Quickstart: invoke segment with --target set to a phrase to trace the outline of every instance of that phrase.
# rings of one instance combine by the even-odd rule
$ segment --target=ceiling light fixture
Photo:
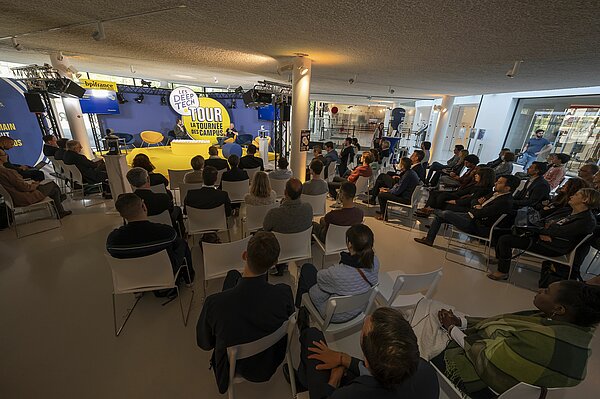
[[[165,94],[161,95],[160,102],[161,105],[168,105],[168,102],[165,95],[163,95]]]
[[[117,93],[117,99],[119,104],[124,104],[128,102],[128,101],[121,93]]]
[[[22,45],[19,43],[17,41],[16,37],[12,37],[12,46],[18,51],[22,51],[23,49]]]
[[[92,38],[97,41],[101,41],[105,39],[106,37],[105,32],[104,25],[102,21],[98,21],[97,26],[97,30],[92,34]]]
[[[144,95],[142,94],[140,94],[133,100],[139,104],[141,104],[144,100]]]
[[[523,61],[521,60],[517,60],[516,62],[515,60],[513,67],[509,70],[507,71],[506,75],[507,77],[512,79],[513,78],[517,75],[519,71],[520,65]]]
[[[218,77],[213,77],[214,83],[218,84],[219,82],[220,81],[216,78]]]

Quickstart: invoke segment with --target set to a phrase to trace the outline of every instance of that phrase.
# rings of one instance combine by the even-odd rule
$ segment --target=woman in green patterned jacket
[[[600,287],[575,281],[561,281],[552,284],[546,289],[541,289],[534,299],[535,310],[506,314],[488,318],[459,318],[450,311],[442,309],[438,314],[442,327],[447,330],[452,339],[443,353],[431,361],[452,380],[459,389],[473,398],[493,398],[521,382],[545,388],[568,387],[577,385],[585,378],[587,361],[591,353],[591,340],[596,326],[600,321]]]

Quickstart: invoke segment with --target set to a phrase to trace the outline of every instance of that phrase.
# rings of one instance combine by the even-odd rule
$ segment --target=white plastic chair
[[[400,207],[400,210],[404,210],[405,212],[401,212],[398,214],[402,215],[404,214],[407,221],[410,227],[410,232],[414,228],[416,221],[414,214],[417,208],[419,201],[419,197],[421,194],[420,186],[416,186],[411,196],[411,204],[404,204],[396,201],[390,200],[387,201],[385,210],[384,211],[384,220],[386,224],[391,224],[395,226],[395,224],[389,222],[390,212],[390,206],[395,206]]]
[[[176,282],[182,269],[186,269],[187,277],[189,282],[190,276],[188,266],[184,261],[174,276],[170,259],[166,250],[154,254],[137,258],[119,259],[105,253],[105,256],[111,268],[113,285],[113,294],[112,294],[115,335],[119,336],[130,316],[141,298],[141,296],[137,296],[136,300],[132,307],[126,313],[124,322],[119,326],[117,325],[116,304],[116,296],[123,294],[135,294],[150,291],[166,289],[176,289],[178,295],[182,318],[185,327],[187,323],[193,299],[194,292],[192,288],[192,297],[185,313],[180,293]]]
[[[272,190],[276,192],[277,198],[283,198],[285,194],[285,187],[288,179],[275,179],[269,178]]]
[[[378,291],[377,286],[373,286],[363,293],[355,295],[341,296],[334,296],[330,297],[326,304],[325,317],[323,318],[312,302],[309,293],[303,294],[301,302],[306,307],[310,314],[312,320],[318,325],[320,330],[325,334],[336,334],[350,329],[362,323],[365,317],[372,312]],[[356,309],[364,309],[356,317],[348,321],[341,323],[331,323],[332,317],[337,313],[341,313],[358,310]]]
[[[150,186],[150,190],[154,193],[160,193],[165,194],[167,193],[167,189],[165,185],[161,183],[156,185]]]
[[[256,168],[249,169],[245,169],[249,177],[249,184],[251,183],[254,176],[259,170],[260,172],[260,167],[256,167]]]
[[[232,203],[240,203],[244,202],[245,195],[249,192],[249,183],[247,179],[242,181],[233,181],[235,182],[227,181],[222,181],[222,190],[227,192]]]
[[[95,187],[99,189],[98,195],[102,195],[102,183],[84,183],[81,171],[74,165],[70,165],[64,164],[64,167],[67,173],[70,178],[72,190],[72,194],[74,194],[76,190],[75,187],[75,183],[79,184],[81,193],[81,200],[83,201],[84,207],[87,207],[86,202],[85,203],[86,197],[85,190],[89,188],[93,188]],[[89,206],[98,204],[102,202],[98,202],[96,204],[92,204]]]
[[[246,236],[250,233],[257,231],[263,227],[263,222],[266,215],[268,211],[279,206],[278,204],[274,203],[273,204],[257,206],[245,204],[245,216],[242,220],[243,232],[244,236]]]
[[[443,274],[443,267],[431,272],[415,274],[405,274],[400,271],[393,271],[379,274],[379,294],[377,300],[382,306],[387,306],[396,308],[400,308],[405,311],[416,307],[422,299],[431,299]],[[411,318],[411,322],[416,312],[412,312]]]
[[[328,193],[317,195],[313,195],[301,194],[301,202],[309,203],[313,210],[313,216],[320,216],[325,214],[326,208],[326,198]]]
[[[201,242],[202,250],[204,274],[204,280],[205,294],[209,280],[220,278],[225,276],[231,270],[243,271],[245,264],[241,254],[246,250],[250,237],[240,240],[228,243],[215,243]]]
[[[369,177],[359,176],[356,182],[355,181],[356,189],[356,194],[354,198],[355,203],[357,201],[359,196],[363,195],[364,197],[365,193],[369,190],[369,185],[370,179]]]
[[[227,169],[226,168],[224,169],[217,170],[217,178],[215,184],[217,187],[221,184],[222,176]]]
[[[292,398],[296,398],[296,389],[295,376],[293,370],[292,360],[290,348],[296,323],[296,314],[294,313],[274,332],[264,337],[252,342],[229,347],[227,348],[227,352],[229,364],[229,375],[228,398],[234,399],[234,390],[235,384],[247,381],[241,376],[236,373],[236,368],[237,360],[245,359],[258,354],[270,348],[286,336],[287,338],[285,361],[290,371],[290,386]]]
[[[311,242],[312,226],[303,232],[286,234],[275,232],[274,233],[280,245],[280,252],[277,264],[308,259],[312,258],[311,249]]]
[[[4,199],[7,215],[7,220],[11,221],[15,228],[15,233],[18,238],[50,230],[61,227],[61,223],[59,214],[56,205],[52,199],[48,197],[44,198],[42,201],[26,206],[16,207],[10,193],[0,184],[0,194]],[[17,220],[17,216],[33,212],[40,209],[42,209],[49,212],[50,219],[56,219],[57,223],[51,227],[21,236],[19,232]]]
[[[168,169],[169,185],[169,189],[174,190],[179,189],[182,182],[183,183],[184,182],[184,178],[186,174],[193,171],[193,169],[181,170],[176,170]]]
[[[148,216],[149,221],[156,223],[159,223],[171,226],[173,226],[172,220],[171,217],[169,210],[166,210],[161,213],[156,215]]]
[[[179,185],[180,199],[180,203],[183,204],[185,203],[185,199],[187,195],[188,192],[195,189],[199,189],[203,187],[203,183],[180,183]]]
[[[324,265],[325,257],[331,255],[338,254],[342,251],[347,250],[346,233],[350,226],[342,226],[331,224],[329,224],[325,239],[325,243],[321,242],[319,238],[314,234],[311,236],[314,238],[315,242],[322,252],[322,261],[321,266],[323,269]]]
[[[461,241],[453,237],[455,232],[466,236],[472,239],[483,241],[484,245],[484,251],[483,253],[486,259],[486,270],[489,270],[489,262],[491,254],[492,241],[493,233],[498,226],[507,215],[503,213],[494,223],[491,227],[487,237],[483,237],[472,234],[465,233],[452,225],[450,231],[445,255],[445,259],[458,264],[477,270],[482,271],[480,268],[472,266],[466,263],[460,262],[449,257],[448,256],[451,246],[457,249],[466,250],[467,248],[471,251],[477,249],[477,245],[471,245],[466,241]],[[456,242],[464,245],[457,245],[453,243]]]
[[[209,233],[210,232],[227,231],[230,242],[231,240],[229,228],[228,230],[224,204],[218,207],[210,209],[199,209],[188,206],[186,208],[188,224],[188,233],[193,236],[199,234]]]
[[[332,182],[335,175],[336,170],[336,166],[337,166],[336,162],[332,162],[328,165],[327,170],[327,180],[328,182]]]
[[[520,173],[524,172],[524,166],[516,163],[513,163],[513,165],[512,174],[515,175],[517,173],[522,172]]]

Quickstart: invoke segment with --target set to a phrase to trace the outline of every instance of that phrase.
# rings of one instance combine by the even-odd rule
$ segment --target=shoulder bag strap
[[[360,268],[356,268],[356,269],[364,281],[371,287],[373,287],[373,285],[366,277],[362,269]]]

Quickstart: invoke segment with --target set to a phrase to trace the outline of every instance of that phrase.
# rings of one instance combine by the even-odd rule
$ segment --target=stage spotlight
[[[152,82],[144,80],[145,79],[141,79],[141,85],[144,86],[149,87],[150,89]]]
[[[19,43],[17,41],[16,37],[13,37],[12,39],[12,43],[13,49],[14,47],[17,51],[21,51],[23,50],[23,46]]]
[[[165,95],[161,95],[160,101],[161,105],[168,105],[168,103]]]
[[[237,108],[236,99],[234,99],[236,98],[232,99],[230,108],[232,109],[236,109]]]
[[[128,102],[128,101],[121,93],[117,93],[117,99],[119,104],[123,104]]]
[[[139,104],[143,102],[144,100],[144,95],[142,94],[140,94],[133,100]]]
[[[98,20],[97,29],[92,35],[93,39],[97,41],[101,41],[105,39],[106,37],[103,22]]]
[[[238,86],[235,90],[234,92],[237,94],[240,94],[244,92],[244,88],[242,86]]]

